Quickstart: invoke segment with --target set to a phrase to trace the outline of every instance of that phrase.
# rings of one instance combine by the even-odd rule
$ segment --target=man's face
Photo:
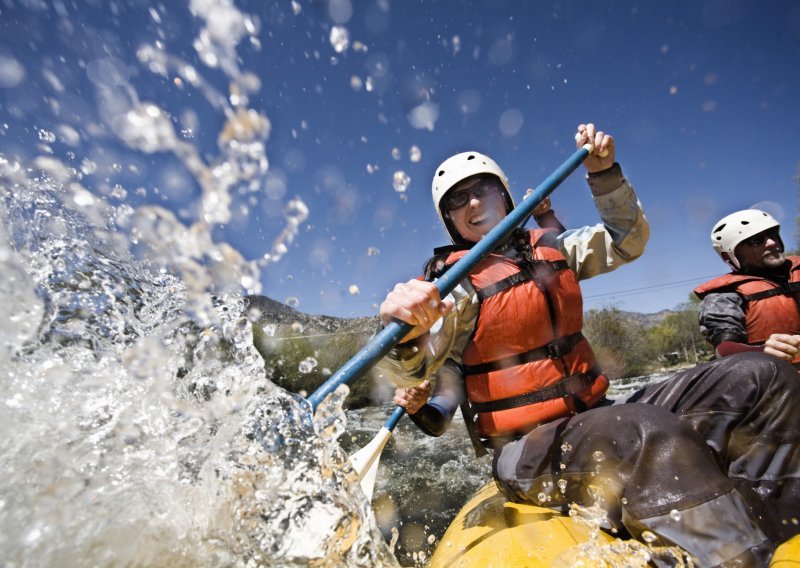
[[[782,243],[780,238],[779,229],[776,227],[757,234],[743,241],[736,247],[734,252],[740,263],[742,269],[762,269],[779,268],[784,264],[785,260]]]
[[[442,202],[445,213],[452,223],[457,232],[466,240],[472,242],[477,242],[501,221],[506,215],[506,205],[499,180],[492,176],[488,177],[471,178],[459,183],[447,192]]]

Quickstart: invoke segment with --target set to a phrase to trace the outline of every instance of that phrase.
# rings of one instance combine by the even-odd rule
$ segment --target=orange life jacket
[[[558,249],[546,246],[535,246],[546,230],[531,230],[529,234],[533,252],[528,259],[514,259],[495,253],[484,259],[468,277],[476,291],[481,305],[474,332],[463,353],[466,390],[472,411],[477,414],[476,426],[479,434],[488,438],[527,432],[536,426],[589,408],[603,398],[609,386],[607,378],[599,372],[591,346],[581,333],[583,318],[581,291],[576,276]],[[464,255],[466,250],[449,254],[445,264],[452,264]]]
[[[781,283],[757,276],[735,273],[730,273],[714,279],[697,287],[693,292],[701,299],[712,293],[737,292],[745,300],[745,326],[748,334],[747,343],[751,345],[762,345],[772,333],[800,334],[800,257],[793,256],[787,258],[792,262],[789,282]]]

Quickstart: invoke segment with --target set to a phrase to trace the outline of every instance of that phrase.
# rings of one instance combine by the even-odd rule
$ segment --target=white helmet
[[[446,193],[457,184],[463,180],[476,175],[485,174],[497,177],[503,186],[507,212],[511,211],[514,207],[514,202],[509,192],[507,177],[498,165],[489,157],[477,152],[464,152],[455,155],[444,161],[437,169],[432,182],[432,196],[435,207],[453,243],[464,241],[442,210],[441,202]]]
[[[779,228],[779,223],[766,212],[755,209],[747,209],[730,214],[716,223],[710,235],[712,246],[724,261],[737,270],[741,268],[740,263],[734,253],[736,246],[746,239],[773,228]]]

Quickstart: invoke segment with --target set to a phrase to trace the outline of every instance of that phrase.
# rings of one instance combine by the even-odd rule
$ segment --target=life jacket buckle
[[[546,345],[547,356],[551,359],[560,359],[563,355],[562,348],[559,343],[551,343]]]

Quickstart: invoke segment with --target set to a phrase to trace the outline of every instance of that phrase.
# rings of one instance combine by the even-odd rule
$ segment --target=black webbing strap
[[[554,385],[531,392],[499,400],[486,402],[470,402],[473,412],[495,412],[546,401],[575,395],[589,386],[595,381],[599,374],[593,370],[585,374],[576,374],[565,378]]]
[[[560,338],[548,344],[531,350],[521,354],[506,357],[489,362],[470,366],[465,365],[464,369],[466,375],[475,375],[503,369],[534,361],[548,358],[553,359],[560,358],[570,352],[574,346],[584,338],[580,331],[572,335]]]
[[[545,274],[551,274],[556,271],[561,270],[567,270],[569,266],[566,260],[550,261],[534,260],[532,270],[523,270],[511,275],[495,283],[476,291],[477,298],[482,302],[487,298],[509,288],[526,281],[533,280],[538,276]]]
[[[788,295],[800,292],[800,282],[792,282],[783,284],[779,287],[749,295],[744,295],[743,298],[748,302],[761,300],[770,297],[780,295]]]
[[[459,252],[457,251],[467,250],[471,249],[474,243],[468,244],[458,244],[444,245],[439,247],[435,247],[433,252],[435,256],[446,253]]]
[[[475,416],[476,412],[471,407],[465,396],[463,401],[460,405],[460,407],[467,431],[477,458],[479,458],[487,454],[486,448],[482,442],[477,430],[477,426],[475,422]]]

